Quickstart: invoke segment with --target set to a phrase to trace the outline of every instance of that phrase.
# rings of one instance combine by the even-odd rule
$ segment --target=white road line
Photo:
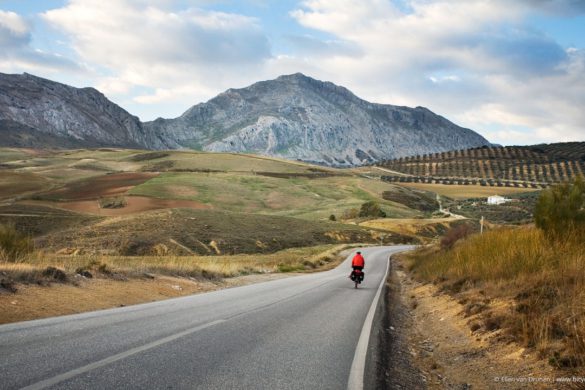
[[[46,388],[72,378],[76,376],[123,359],[136,354],[156,347],[170,342],[180,338],[226,321],[227,320],[221,319],[205,324],[199,326],[155,341],[106,358],[79,368],[72,370],[56,376],[30,385],[21,389],[24,390],[38,390]]]
[[[381,281],[375,296],[373,300],[365,320],[355,352],[352,364],[351,366],[347,389],[350,390],[362,390],[364,386],[364,375],[367,352],[374,316],[383,286],[386,281],[389,268],[389,258],[388,260],[384,276]]]

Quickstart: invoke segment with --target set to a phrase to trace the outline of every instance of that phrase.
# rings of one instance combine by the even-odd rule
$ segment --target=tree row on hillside
[[[491,179],[487,179],[447,177],[414,176],[383,175],[380,180],[395,183],[412,183],[458,185],[475,185],[495,187],[536,188],[546,188],[551,184],[544,182],[526,182]]]
[[[416,177],[436,178],[442,180],[446,178],[488,179],[497,180],[503,183],[510,182],[546,184],[559,183],[571,180],[579,176],[585,175],[585,143],[569,143],[529,147],[488,147],[444,152],[396,159],[382,162],[379,166],[401,173]]]

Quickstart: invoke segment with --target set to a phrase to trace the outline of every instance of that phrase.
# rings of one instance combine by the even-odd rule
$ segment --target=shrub
[[[123,196],[118,196],[120,197],[114,197],[100,198],[98,202],[99,202],[100,208],[105,209],[112,209],[123,208],[127,205],[127,201],[126,200]]]
[[[362,205],[359,212],[358,216],[361,217],[378,217],[385,218],[386,214],[380,207],[377,203],[373,201],[370,201],[363,204]]]
[[[355,208],[344,210],[342,218],[345,219],[353,219],[357,218],[359,214],[359,210]]]
[[[585,235],[585,182],[582,177],[577,177],[573,183],[566,183],[554,186],[542,192],[536,205],[534,215],[536,226],[541,229],[549,239],[565,241],[570,238],[582,239]]]
[[[34,248],[32,240],[27,236],[17,231],[13,225],[0,225],[0,261],[11,262],[16,262],[22,259],[26,255],[32,252]]]
[[[457,241],[466,237],[470,235],[473,229],[470,225],[466,224],[462,224],[448,230],[442,238],[440,243],[442,249],[451,249]]]
[[[67,276],[65,272],[64,271],[54,267],[50,266],[43,270],[42,275],[47,278],[57,280],[55,281],[63,282],[67,281]]]
[[[336,216],[333,214],[332,214],[329,216],[329,220],[332,221],[336,221]]]

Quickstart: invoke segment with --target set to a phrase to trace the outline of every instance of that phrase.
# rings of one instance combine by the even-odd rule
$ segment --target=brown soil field
[[[56,207],[77,212],[102,216],[113,216],[128,215],[147,211],[163,209],[180,208],[207,209],[212,207],[195,201],[185,200],[162,199],[138,196],[125,196],[126,203],[125,207],[112,209],[100,208],[99,204],[97,200],[86,200],[62,202],[40,201],[26,201],[18,204],[27,204],[42,205],[52,207]]]
[[[103,197],[114,196],[123,194],[135,186],[143,183],[158,175],[157,173],[120,173],[116,174],[110,174],[70,183],[59,189],[44,193],[40,196],[45,199],[58,200],[91,200]]]
[[[45,178],[32,173],[22,172],[4,171],[0,170],[0,199],[5,199],[14,196],[30,192],[39,191],[43,189],[46,189],[50,182]]]

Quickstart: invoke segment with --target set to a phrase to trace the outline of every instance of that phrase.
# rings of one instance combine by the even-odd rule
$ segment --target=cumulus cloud
[[[31,38],[31,28],[28,22],[22,17],[14,12],[4,11],[0,10],[0,70],[6,72],[19,72],[23,70],[33,71],[56,71],[64,69],[71,70],[77,70],[78,66],[73,62],[58,55],[53,53],[49,53],[34,49],[30,46]]]
[[[580,80],[585,79],[582,50],[567,50],[544,33],[530,26],[529,16],[536,12],[583,12],[584,1],[538,0],[505,1],[459,0],[306,0],[291,14],[302,26],[328,34],[343,42],[349,42],[364,53],[360,58],[346,58],[342,61],[321,59],[313,64],[319,69],[318,75],[335,81],[344,80],[348,87],[369,100],[393,104],[424,105],[460,124],[496,137],[492,141],[505,143],[524,142],[527,138],[518,138],[517,128],[533,129],[533,138],[529,142],[585,139],[585,119],[582,108],[585,101],[585,86]],[[512,137],[502,136],[508,129]]]
[[[112,93],[124,92],[135,86],[151,88],[152,93],[139,96],[136,100],[144,104],[189,97],[191,101],[208,96],[208,84],[215,83],[216,87],[235,82],[242,73],[262,63],[270,54],[269,42],[259,25],[257,19],[241,15],[190,8],[177,11],[173,10],[174,1],[119,0],[114,2],[104,2],[100,0],[71,0],[66,6],[45,12],[42,18],[68,36],[74,49],[83,60],[106,69],[110,75],[99,83]],[[188,95],[168,93],[172,90],[191,91]],[[200,93],[195,92],[199,86],[203,86]]]
[[[324,40],[313,37],[309,35],[286,35],[286,40],[294,46],[296,55],[307,56],[318,56],[316,57],[331,56],[338,57],[342,56],[359,57],[364,54],[359,46],[351,42],[336,40]]]

